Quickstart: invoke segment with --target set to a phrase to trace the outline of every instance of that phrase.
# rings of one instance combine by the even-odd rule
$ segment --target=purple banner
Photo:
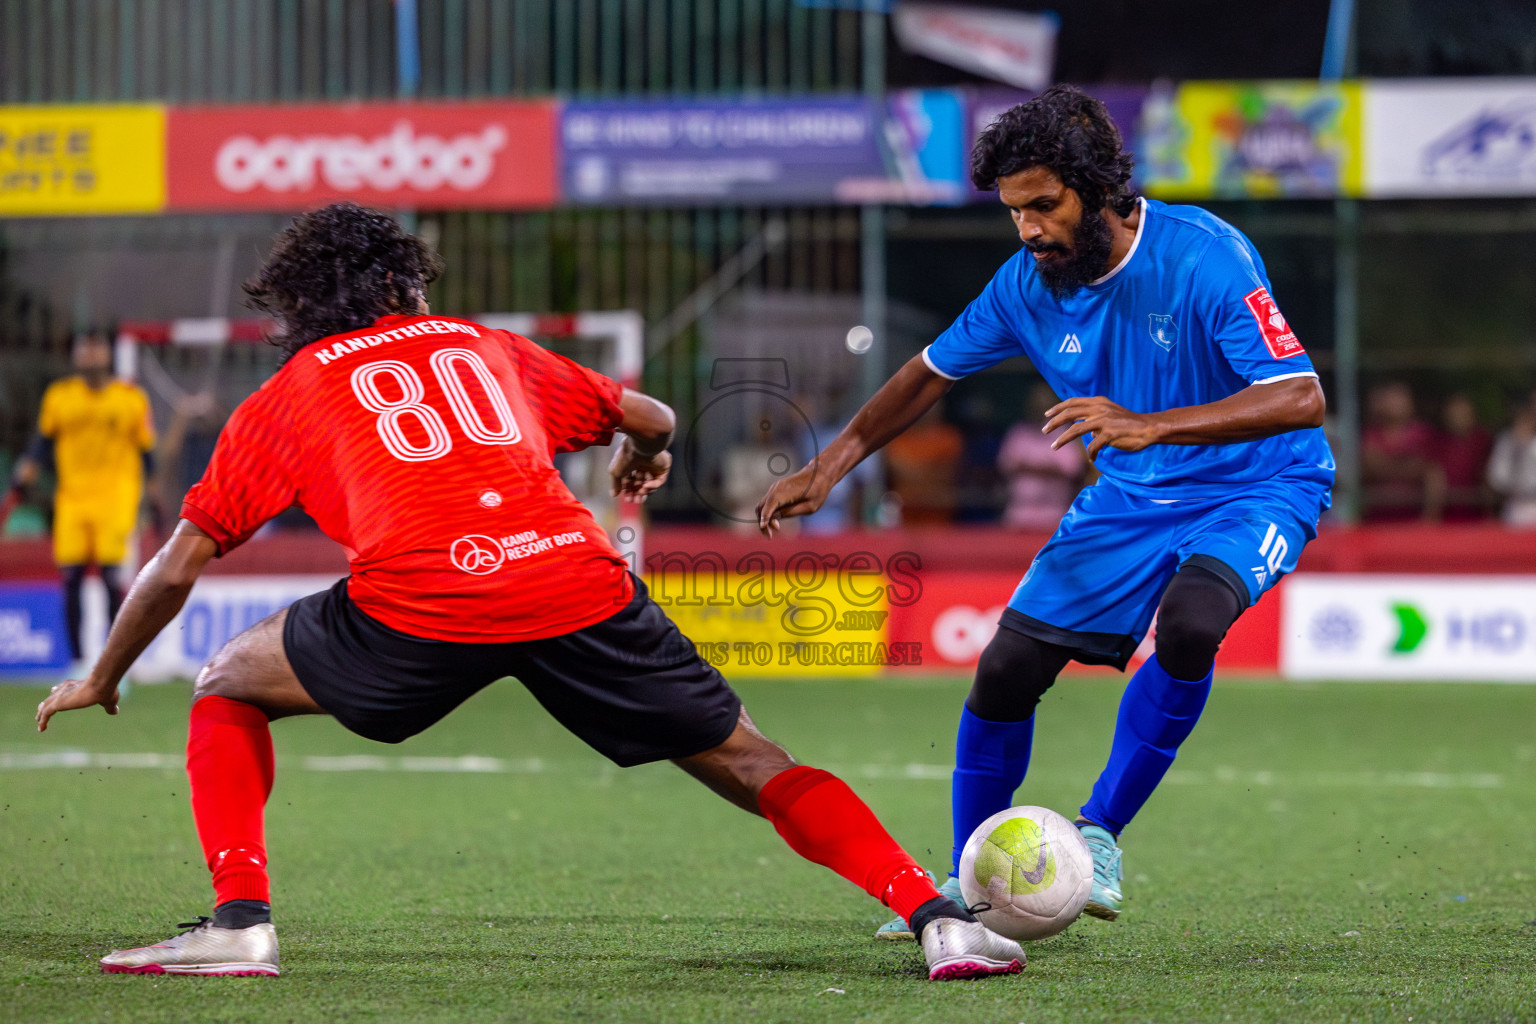
[[[818,203],[853,200],[888,178],[879,138],[882,120],[871,102],[859,96],[793,100],[670,102],[569,102],[561,117],[562,189],[565,202],[610,205],[680,205]]]

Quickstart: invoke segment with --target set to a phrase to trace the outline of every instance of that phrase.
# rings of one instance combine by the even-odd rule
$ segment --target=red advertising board
[[[532,102],[311,104],[280,106],[173,107],[167,113],[168,210],[294,210],[340,199],[387,207],[509,209],[551,206],[558,199],[557,114],[553,101]]]
[[[1019,580],[1019,573],[979,570],[953,571],[922,572],[920,597],[902,606],[893,602],[888,623],[888,642],[922,643],[921,671],[972,672]],[[1239,673],[1278,674],[1279,664],[1280,598],[1276,588],[1236,621],[1222,644],[1217,663],[1218,669]],[[1133,665],[1151,653],[1153,643],[1146,641],[1133,659]]]

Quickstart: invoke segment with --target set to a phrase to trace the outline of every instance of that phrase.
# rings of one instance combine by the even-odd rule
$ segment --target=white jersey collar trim
[[[1138,197],[1137,201],[1140,212],[1137,229],[1131,245],[1126,254],[1116,266],[1100,278],[1088,282],[1090,287],[1104,284],[1113,278],[1130,263],[1138,249],[1148,218],[1148,211],[1144,197]]]

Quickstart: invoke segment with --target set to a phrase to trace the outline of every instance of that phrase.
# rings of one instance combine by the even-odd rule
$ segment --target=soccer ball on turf
[[[962,853],[959,869],[959,883],[968,905],[989,904],[991,909],[979,911],[977,916],[991,931],[1016,940],[1041,940],[1065,930],[1081,913],[1091,893],[1093,870],[1092,854],[1076,826],[1061,814],[1039,806],[1016,806],[990,816],[972,834]]]

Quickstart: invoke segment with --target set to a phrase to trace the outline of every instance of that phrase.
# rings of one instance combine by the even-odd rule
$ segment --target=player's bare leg
[[[907,920],[921,942],[933,980],[1018,972],[1026,961],[1020,945],[991,932],[962,907],[936,890],[928,874],[895,842],[864,802],[842,781],[828,772],[798,764],[785,750],[762,735],[743,708],[736,728],[722,745],[674,762],[734,805],[766,817],[794,851],[855,883]]]
[[[163,973],[197,975],[277,975],[279,971],[277,940],[271,921],[262,810],[273,782],[273,760],[268,721],[286,716],[325,713],[299,684],[283,650],[285,608],[232,639],[204,668],[195,684],[189,729],[187,765],[194,816],[216,893],[214,916],[188,926],[190,930],[156,945],[115,952],[100,960],[103,971],[111,973]]]

